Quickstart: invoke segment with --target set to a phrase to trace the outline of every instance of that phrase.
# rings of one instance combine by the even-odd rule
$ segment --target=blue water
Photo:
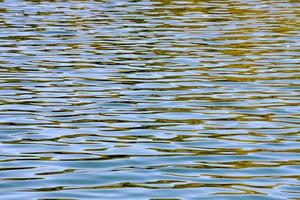
[[[5,0],[0,2],[0,199],[11,200],[24,199],[28,200],[121,199],[172,200],[228,199],[235,200],[300,199],[300,161],[299,156],[300,134],[300,72],[299,68],[300,30],[300,2],[295,0],[227,0],[221,1],[209,0],[203,1],[181,0],[120,0],[116,1],[96,0],[82,1]]]

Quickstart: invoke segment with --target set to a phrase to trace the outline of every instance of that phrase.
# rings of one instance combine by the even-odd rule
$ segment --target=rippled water
[[[80,1],[5,0],[0,2],[0,197],[9,200],[26,199],[147,199],[151,200],[210,199],[299,199],[300,195],[300,78],[300,2],[296,0],[206,0],[202,1],[186,0],[116,0]]]

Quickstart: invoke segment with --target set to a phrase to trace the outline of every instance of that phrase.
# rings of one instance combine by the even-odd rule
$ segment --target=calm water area
[[[9,200],[178,200],[300,200],[300,0],[59,0],[0,0],[0,199]]]

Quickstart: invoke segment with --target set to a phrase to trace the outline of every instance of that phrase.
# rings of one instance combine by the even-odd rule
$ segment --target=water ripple
[[[23,198],[43,200],[56,199],[142,199],[156,200],[207,199],[299,199],[300,179],[299,172],[300,92],[299,47],[300,3],[295,0],[211,1],[131,0],[109,1],[104,0],[74,1],[13,0],[0,2],[0,182],[2,198],[14,200]]]

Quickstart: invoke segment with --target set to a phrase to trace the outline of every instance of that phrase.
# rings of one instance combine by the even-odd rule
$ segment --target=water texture
[[[137,0],[43,1],[1,0],[0,6],[0,199],[11,200],[25,199],[30,200],[120,199],[171,200],[227,199],[234,200],[300,199],[300,2],[296,0]]]

